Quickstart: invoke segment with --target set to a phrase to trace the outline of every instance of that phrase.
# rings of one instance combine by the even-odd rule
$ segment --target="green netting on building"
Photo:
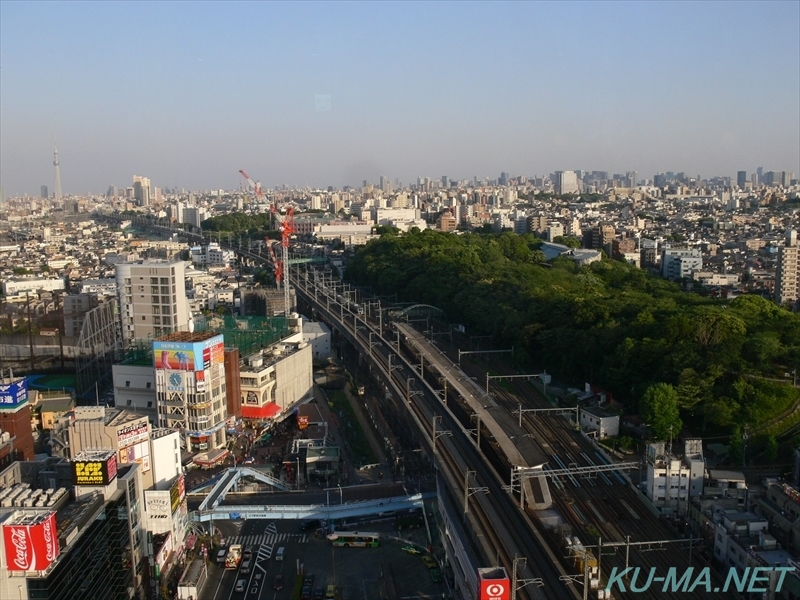
[[[209,331],[214,333],[223,334],[225,347],[238,349],[241,357],[250,355],[286,337],[290,333],[285,317],[270,317],[254,316],[242,317],[227,315],[201,318],[195,322],[194,331],[199,332]],[[141,340],[130,346],[123,352],[122,364],[141,366],[153,365],[152,342]]]
[[[242,317],[226,315],[212,317],[195,325],[195,331],[211,331],[224,334],[225,348],[238,348],[241,357],[247,356],[286,337],[290,333],[285,317],[274,317],[254,316]]]

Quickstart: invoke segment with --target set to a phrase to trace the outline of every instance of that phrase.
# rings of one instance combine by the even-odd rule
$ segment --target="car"
[[[441,582],[441,574],[438,568],[433,568],[429,570],[431,575],[433,583],[437,583]]]
[[[243,552],[243,559],[249,559],[252,557],[253,551],[253,547],[251,546],[246,546]]]
[[[301,596],[300,595],[301,600],[312,600],[312,588],[309,584],[309,586],[304,586],[302,587]]]
[[[419,554],[423,553],[417,548],[413,546],[407,545],[409,546],[404,546],[400,549],[403,551],[410,554]]]
[[[314,574],[309,573],[304,576],[303,582],[303,586],[313,586],[314,580]]]
[[[314,591],[313,600],[324,600],[325,591],[323,586],[318,586]]]
[[[423,557],[422,555],[422,560],[426,567],[430,569],[437,568],[438,566],[437,562],[435,560],[432,556],[428,555],[424,555]]]
[[[326,586],[325,596],[325,600],[330,600],[335,599],[335,595],[336,591],[335,585],[331,584],[330,584]]]
[[[273,585],[273,589],[277,591],[278,590],[282,590],[283,586],[283,575],[281,574],[276,574],[274,580]]]

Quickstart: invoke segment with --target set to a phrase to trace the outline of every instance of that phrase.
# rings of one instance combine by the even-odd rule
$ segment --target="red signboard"
[[[298,415],[298,429],[303,430],[307,428],[309,424],[309,420],[308,416],[304,415],[300,415],[299,417]]]
[[[60,548],[56,530],[55,513],[51,512],[43,521],[32,525],[3,525],[3,531],[6,563],[8,571],[45,571],[60,554]]]
[[[510,582],[508,578],[502,579],[480,579],[480,591],[479,600],[510,600]]]

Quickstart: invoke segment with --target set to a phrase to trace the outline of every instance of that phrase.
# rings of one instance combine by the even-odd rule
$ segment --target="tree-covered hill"
[[[428,230],[399,236],[389,233],[359,249],[347,266],[347,279],[381,293],[397,293],[402,300],[430,303],[444,310],[451,322],[466,323],[473,333],[492,334],[506,344],[524,349],[520,360],[572,382],[590,381],[605,387],[635,411],[648,388],[662,382],[674,388],[683,417],[697,434],[707,429],[729,431],[732,426],[746,423],[752,428],[765,427],[793,406],[799,396],[786,380],[784,373],[800,366],[800,317],[758,296],[742,296],[728,302],[681,291],[678,286],[629,265],[607,259],[578,269],[568,258],[558,258],[549,265],[542,265],[541,241],[530,235],[451,235]]]

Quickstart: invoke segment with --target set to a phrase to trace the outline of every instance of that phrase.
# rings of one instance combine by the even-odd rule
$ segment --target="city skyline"
[[[669,169],[693,175],[736,177],[737,171],[776,170],[800,172],[800,3],[589,3],[365,5],[339,4],[46,4],[3,2],[0,6],[0,183],[8,197],[55,187],[53,171],[53,136],[57,136],[64,194],[102,193],[111,185],[129,184],[134,173],[146,173],[156,186],[202,189],[236,189],[242,167],[267,188],[278,185],[324,187],[376,183],[382,174],[407,184],[418,177],[497,178],[501,171],[524,176],[581,168],[619,173],[636,170],[642,180]]]

